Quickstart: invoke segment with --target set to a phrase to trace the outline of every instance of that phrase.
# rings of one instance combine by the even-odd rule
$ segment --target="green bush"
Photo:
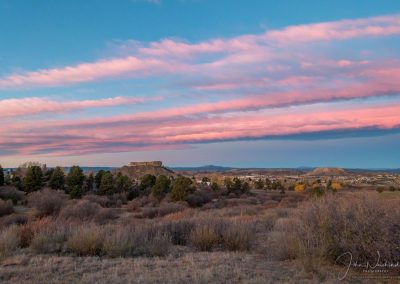
[[[193,183],[191,179],[183,176],[178,176],[175,180],[172,187],[171,195],[173,200],[176,201],[183,201],[188,195],[189,194],[194,192],[195,188],[192,183]]]

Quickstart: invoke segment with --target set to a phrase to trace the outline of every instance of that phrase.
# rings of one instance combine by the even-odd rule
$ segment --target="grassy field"
[[[167,198],[160,202],[148,197],[141,197],[128,202],[114,197],[89,195],[79,199],[71,199],[63,193],[52,190],[43,190],[24,196],[15,206],[9,201],[0,201],[0,282],[5,283],[111,283],[278,283],[317,283],[321,282],[336,283],[346,267],[345,263],[339,264],[335,261],[345,252],[350,252],[358,262],[374,262],[378,250],[382,260],[393,262],[400,259],[400,223],[399,192],[340,192],[316,198],[305,193],[253,190],[240,196],[218,196],[200,207],[191,207],[185,202],[173,202]],[[370,280],[362,278],[357,269],[351,269],[344,281],[363,283]],[[392,268],[386,275],[395,278],[399,271]]]

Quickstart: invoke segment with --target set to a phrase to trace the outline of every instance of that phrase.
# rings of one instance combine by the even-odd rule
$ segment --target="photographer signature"
[[[353,261],[353,256],[351,252],[346,252],[342,254],[336,259],[336,263],[339,264],[345,265],[343,272],[339,273],[338,278],[339,280],[343,280],[346,278],[351,267],[356,268],[362,268],[365,270],[371,269],[375,269],[380,268],[379,272],[388,272],[387,268],[398,268],[400,267],[400,263],[398,262],[392,262],[384,261],[386,262],[381,262],[381,257],[379,251],[377,251],[377,257],[376,262],[372,263],[372,264],[368,261],[364,263],[360,263],[357,261]]]

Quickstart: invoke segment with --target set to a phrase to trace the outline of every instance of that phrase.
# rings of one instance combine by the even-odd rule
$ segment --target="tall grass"
[[[354,260],[365,263],[368,261],[372,263],[376,262],[378,251],[382,260],[393,261],[398,261],[400,257],[400,208],[398,200],[384,199],[376,192],[364,192],[338,195],[330,195],[304,203],[286,218],[278,219],[269,238],[270,255],[278,259],[300,258],[307,267],[319,259],[334,263],[342,253],[351,253]]]

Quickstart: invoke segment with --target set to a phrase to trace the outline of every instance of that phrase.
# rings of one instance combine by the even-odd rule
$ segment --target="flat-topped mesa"
[[[128,166],[131,167],[142,167],[146,166],[157,167],[162,167],[162,162],[160,161],[150,161],[146,162],[130,162]]]

